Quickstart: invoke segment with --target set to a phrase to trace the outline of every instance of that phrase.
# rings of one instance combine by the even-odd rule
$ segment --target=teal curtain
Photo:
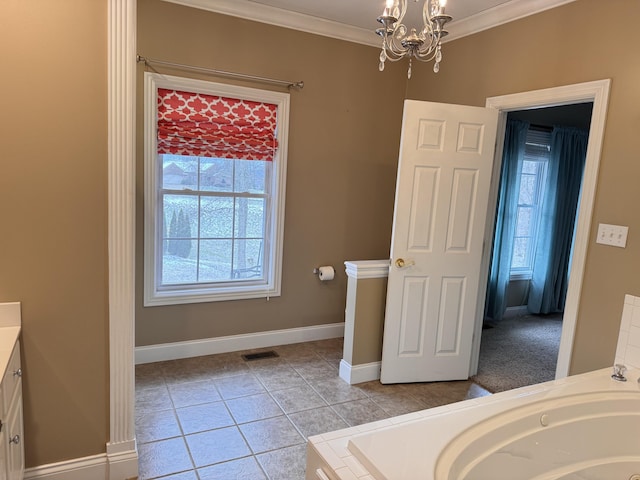
[[[520,177],[527,133],[530,124],[519,120],[507,119],[501,173],[500,188],[498,196],[493,251],[485,307],[485,316],[497,320],[501,320],[506,309],[506,293],[509,282],[514,239],[517,216],[517,208],[519,192]]]
[[[576,217],[585,162],[588,139],[588,131],[569,127],[554,127],[552,134],[546,191],[536,245],[536,251],[530,288],[528,307],[530,313],[543,314],[563,312],[569,279],[569,271]]]

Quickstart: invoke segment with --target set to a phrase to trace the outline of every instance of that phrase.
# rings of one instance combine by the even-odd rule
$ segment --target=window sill
[[[259,288],[253,286],[247,288],[221,289],[214,291],[210,290],[204,291],[195,289],[191,290],[186,289],[182,290],[148,292],[145,296],[143,307],[147,307],[210,302],[253,299],[258,298],[267,298],[280,296],[280,289],[263,286]]]
[[[524,272],[512,272],[510,275],[510,281],[516,281],[531,280],[532,276],[532,272],[528,271]]]

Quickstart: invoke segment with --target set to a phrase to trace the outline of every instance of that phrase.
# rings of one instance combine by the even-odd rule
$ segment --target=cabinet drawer
[[[6,427],[7,443],[7,480],[22,480],[24,475],[24,460],[23,429],[22,398],[19,396],[14,398],[14,402],[9,410]]]
[[[2,381],[2,395],[5,412],[8,408],[14,395],[21,383],[21,377],[22,375],[20,359],[20,343],[17,341],[14,348]]]

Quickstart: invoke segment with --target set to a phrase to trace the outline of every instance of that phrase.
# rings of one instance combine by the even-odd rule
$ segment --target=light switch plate
[[[622,226],[606,224],[599,224],[596,242],[602,244],[623,248],[626,248],[626,243],[628,231],[628,226]]]

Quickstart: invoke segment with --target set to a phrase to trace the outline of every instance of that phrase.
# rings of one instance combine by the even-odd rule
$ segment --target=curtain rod
[[[294,82],[269,78],[245,74],[225,71],[176,63],[147,58],[138,54],[136,59],[138,63],[144,63],[146,66],[159,65],[197,72],[213,75],[254,81],[276,85],[284,86],[288,88],[295,88],[302,89],[304,86],[304,82],[300,81]]]

